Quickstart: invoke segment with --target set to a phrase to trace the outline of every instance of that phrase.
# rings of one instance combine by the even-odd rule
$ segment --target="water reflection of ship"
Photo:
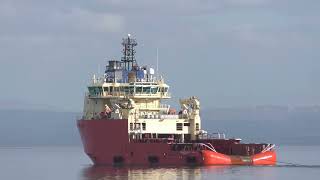
[[[136,180],[153,179],[157,180],[158,179],[165,180],[178,179],[176,178],[187,180],[199,180],[204,178],[200,175],[203,167],[179,167],[181,168],[173,167],[142,167],[123,167],[101,166],[96,166],[92,165],[94,166],[87,167],[82,170],[82,176],[83,180],[102,180],[117,179]],[[229,167],[227,166],[216,166],[214,167],[210,167],[210,171],[218,170],[219,171]]]

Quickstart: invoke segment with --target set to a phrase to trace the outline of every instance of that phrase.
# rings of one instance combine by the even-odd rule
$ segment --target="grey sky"
[[[0,76],[1,86],[0,100],[3,107],[8,101],[15,106],[33,104],[43,105],[58,110],[81,111],[85,87],[94,72],[98,72],[98,64],[102,70],[108,59],[121,57],[121,38],[128,33],[134,34],[138,41],[137,57],[140,64],[156,64],[156,48],[159,48],[160,70],[171,86],[171,91],[176,98],[194,95],[199,96],[202,102],[202,107],[207,108],[218,106],[246,106],[266,104],[287,105],[311,105],[320,103],[320,54],[319,50],[320,44],[320,0],[205,0],[196,1],[186,0],[163,0],[159,1],[141,0],[132,1],[116,0],[97,0],[87,1],[71,0],[67,1],[59,0],[54,1],[32,0],[0,0]]]

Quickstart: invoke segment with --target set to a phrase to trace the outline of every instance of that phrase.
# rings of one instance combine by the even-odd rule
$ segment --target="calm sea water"
[[[257,167],[247,166],[220,166],[198,167],[152,167],[121,168],[105,167],[93,167],[90,161],[83,152],[82,147],[45,147],[11,148],[0,148],[0,180],[4,180],[8,179],[13,180],[65,180],[80,180],[125,179],[157,179],[161,180],[172,179],[184,179],[188,180],[195,179],[264,179],[269,180],[292,179],[319,179],[320,175],[320,146],[282,146],[278,148],[278,161],[282,161],[276,166],[261,166]]]

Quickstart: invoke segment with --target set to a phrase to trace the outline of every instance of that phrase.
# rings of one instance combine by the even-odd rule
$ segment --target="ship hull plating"
[[[128,131],[128,121],[123,119],[121,120],[78,120],[77,124],[84,148],[85,153],[87,154],[95,165],[148,165],[152,164],[157,165],[274,165],[276,162],[276,152],[272,150],[251,155],[244,156],[234,155],[229,155],[208,150],[174,150],[171,143],[166,142],[148,141],[141,142],[137,141],[129,140]]]

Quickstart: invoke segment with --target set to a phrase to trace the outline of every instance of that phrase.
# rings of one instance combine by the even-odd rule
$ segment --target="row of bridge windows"
[[[166,87],[154,87],[132,86],[123,86],[119,87],[89,87],[89,93],[92,95],[97,94],[101,94],[104,92],[102,91],[109,93],[117,92],[132,93],[139,93],[152,94],[156,94],[157,92],[161,92],[163,93],[168,92],[168,88]]]

